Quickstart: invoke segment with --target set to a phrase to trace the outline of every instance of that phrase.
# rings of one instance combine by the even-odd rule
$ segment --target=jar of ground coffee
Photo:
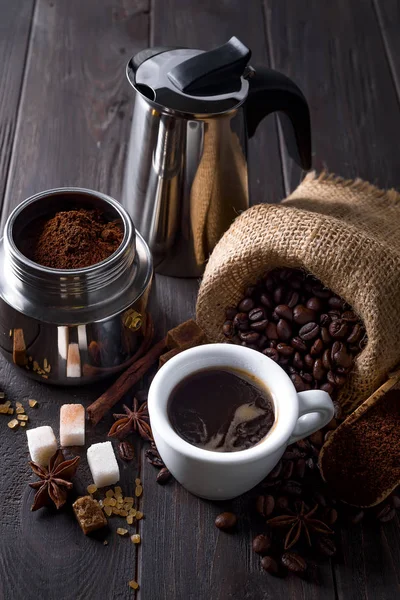
[[[135,228],[130,217],[117,201],[101,193],[79,188],[60,188],[37,194],[23,202],[11,213],[5,226],[4,237],[0,242],[0,349],[6,358],[22,369],[24,373],[48,382],[66,385],[87,383],[110,375],[126,367],[145,342],[150,325],[146,310],[147,300],[152,277],[152,260],[148,246]]]

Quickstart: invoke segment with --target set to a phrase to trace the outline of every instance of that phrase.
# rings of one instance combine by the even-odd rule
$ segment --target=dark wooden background
[[[383,187],[400,187],[399,141],[400,137],[400,5],[398,0],[198,0],[0,0],[0,200],[2,224],[13,207],[35,192],[57,186],[70,185],[92,187],[120,199],[132,109],[132,94],[124,75],[125,63],[132,54],[149,45],[183,45],[210,49],[235,34],[253,49],[253,64],[262,63],[283,71],[301,86],[310,103],[313,128],[314,167],[319,170],[325,167],[346,177],[363,177]],[[58,515],[42,511],[30,514],[31,496],[24,431],[12,432],[0,417],[0,598],[47,600],[85,599],[96,600],[123,599],[135,595],[127,586],[128,579],[136,578],[142,586],[137,596],[143,600],[239,600],[300,599],[392,600],[400,594],[400,531],[398,518],[384,526],[359,526],[341,531],[341,553],[322,567],[320,586],[293,578],[282,581],[270,577],[260,569],[258,557],[250,551],[252,533],[248,517],[243,516],[237,535],[221,534],[212,523],[221,507],[192,497],[175,483],[162,488],[155,483],[155,471],[140,455],[134,466],[123,467],[122,484],[126,493],[133,491],[133,479],[140,473],[145,484],[142,507],[146,516],[139,527],[144,541],[139,548],[113,534],[108,546],[83,536],[68,511]],[[299,183],[301,173],[287,156],[275,117],[267,119],[250,145],[252,202],[277,202]],[[89,404],[105,386],[81,390],[55,389],[21,378],[4,360],[0,360],[0,386],[13,401],[36,397],[41,405],[32,419],[33,425],[50,424],[58,430],[59,405],[73,397]],[[151,307],[159,334],[193,315],[198,282],[156,277],[151,298]],[[103,440],[110,421],[88,431],[88,443]],[[91,479],[83,464],[77,487],[82,490]],[[234,502],[234,509],[245,515],[248,499]]]

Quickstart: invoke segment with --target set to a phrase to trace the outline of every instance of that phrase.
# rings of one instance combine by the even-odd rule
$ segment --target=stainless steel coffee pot
[[[277,71],[249,66],[251,51],[233,36],[225,45],[207,52],[197,49],[156,47],[140,51],[127,65],[127,77],[136,93],[124,188],[124,203],[135,225],[150,246],[156,271],[163,274],[177,276],[201,276],[212,249],[235,218],[249,206],[247,155],[247,138],[253,136],[261,119],[275,111],[279,111],[289,152],[305,171],[311,167],[311,141],[309,109],[303,93],[292,80]]]

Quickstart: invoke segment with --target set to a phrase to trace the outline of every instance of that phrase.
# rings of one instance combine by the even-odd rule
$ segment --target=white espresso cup
[[[213,500],[223,500],[235,497],[251,489],[269,474],[280,459],[288,445],[309,435],[325,426],[334,416],[333,402],[327,392],[314,390],[297,393],[291,379],[278,364],[261,353],[248,348],[230,344],[208,344],[184,351],[168,361],[158,372],[153,380],[149,391],[148,406],[153,436],[159,452],[166,466],[177,480],[190,492],[200,497]],[[274,405],[275,422],[268,434],[254,447],[234,452],[222,452],[206,450],[195,446],[182,439],[173,428],[168,417],[168,404],[172,391],[184,379],[194,373],[212,368],[244,371],[257,379],[267,388]],[[204,396],[204,403],[209,399]]]

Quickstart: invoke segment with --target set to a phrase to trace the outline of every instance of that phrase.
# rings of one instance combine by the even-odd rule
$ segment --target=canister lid
[[[177,48],[153,48],[139,52],[128,64],[127,71],[128,79],[135,89],[151,103],[162,109],[193,114],[216,114],[229,111],[240,105],[247,98],[248,86],[246,76],[250,71],[247,65],[252,53],[237,37],[232,37],[226,44],[208,52],[197,49]]]

